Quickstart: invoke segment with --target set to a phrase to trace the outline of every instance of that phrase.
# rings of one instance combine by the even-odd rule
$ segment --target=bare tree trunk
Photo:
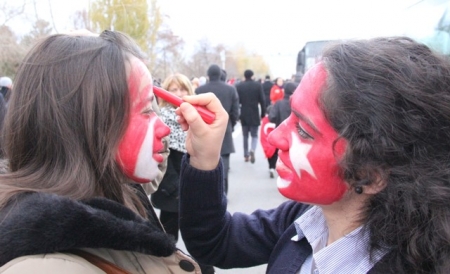
[[[54,29],[56,33],[58,33],[54,20],[53,13],[52,9],[51,0],[48,0],[49,8],[50,15],[52,24],[53,25],[53,29]]]

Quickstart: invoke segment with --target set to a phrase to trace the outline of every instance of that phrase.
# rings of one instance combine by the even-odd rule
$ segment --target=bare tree
[[[0,76],[5,76],[14,77],[15,74],[22,59],[25,54],[26,50],[18,44],[17,39],[15,35],[8,26],[2,25],[4,26],[0,26],[0,36],[2,40],[2,43],[0,43]]]
[[[208,67],[212,64],[216,64],[221,65],[221,58],[220,54],[224,49],[224,45],[212,46],[208,39],[204,38],[199,41],[196,49],[190,60],[187,63],[185,68],[186,74],[192,77],[196,77],[201,76],[206,74]]]
[[[87,10],[83,9],[83,10],[74,11],[76,12],[72,15],[73,22],[73,25],[74,29],[86,29],[90,30],[90,26],[89,15],[87,11]]]
[[[164,79],[170,74],[178,72],[183,73],[182,71],[185,66],[185,62],[182,53],[184,45],[184,41],[181,37],[177,36],[170,29],[166,28],[158,32],[158,36],[157,42],[153,50],[155,58],[155,60],[150,69],[155,78],[159,78]]]
[[[7,22],[15,18],[24,14],[25,8],[29,2],[29,1],[25,0],[21,1],[16,1],[0,0],[0,26],[4,26],[8,23]]]
[[[24,49],[27,50],[34,44],[39,40],[48,36],[52,33],[53,30],[49,22],[42,19],[38,19],[33,25],[33,27],[30,33],[26,34],[23,38],[20,45],[24,46]]]

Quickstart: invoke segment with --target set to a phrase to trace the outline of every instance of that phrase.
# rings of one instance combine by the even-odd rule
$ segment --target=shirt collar
[[[377,261],[379,261],[387,252],[387,250],[382,251],[378,250],[374,252],[372,259],[370,258],[369,249],[369,243],[370,235],[369,230],[361,226],[357,228],[345,236],[334,242],[330,245],[326,247],[326,243],[328,236],[328,228],[321,208],[317,206],[313,206],[294,222],[297,233],[291,240],[296,241],[306,238],[310,244],[313,250],[313,259],[316,267],[320,273],[335,273],[337,269],[342,273],[365,273],[371,269]]]

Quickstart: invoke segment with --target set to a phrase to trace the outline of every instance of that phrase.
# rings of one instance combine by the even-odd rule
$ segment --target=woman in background
[[[276,78],[275,82],[270,91],[270,100],[272,105],[274,105],[278,100],[282,100],[284,96],[284,83],[283,78],[279,77],[277,78]]]
[[[169,155],[167,161],[167,167],[166,172],[157,191],[151,195],[151,199],[154,206],[160,210],[160,220],[167,233],[173,235],[176,241],[178,240],[179,224],[178,225],[179,189],[179,180],[181,164],[181,160],[186,151],[185,142],[186,144],[186,132],[182,130],[177,120],[175,110],[177,107],[158,97],[160,110],[160,117],[164,123],[168,125],[170,129],[169,140]],[[194,95],[194,91],[190,81],[185,75],[177,73],[167,77],[162,84],[162,88],[172,93],[180,98],[187,95]]]

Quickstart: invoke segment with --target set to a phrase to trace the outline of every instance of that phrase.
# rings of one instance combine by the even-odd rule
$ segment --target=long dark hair
[[[341,162],[344,179],[353,187],[371,184],[378,180],[384,180],[386,187],[371,198],[364,209],[362,219],[370,233],[370,251],[381,248],[386,248],[392,252],[391,262],[403,273],[450,273],[450,86],[450,64],[447,58],[431,51],[428,47],[405,37],[391,37],[341,43],[330,48],[324,54],[324,63],[329,76],[320,101],[327,117],[333,127],[348,143],[347,150]]]
[[[0,208],[15,194],[26,191],[48,192],[66,196],[75,199],[84,199],[96,196],[103,196],[121,203],[142,214],[143,209],[136,196],[128,185],[128,180],[119,169],[114,159],[118,145],[127,125],[130,100],[128,92],[126,65],[130,56],[143,57],[138,47],[127,35],[117,32],[105,31],[98,37],[84,36],[54,35],[47,38],[35,46],[28,54],[20,66],[17,74],[13,93],[10,100],[4,127],[4,149],[10,165],[10,173],[0,176]]]

